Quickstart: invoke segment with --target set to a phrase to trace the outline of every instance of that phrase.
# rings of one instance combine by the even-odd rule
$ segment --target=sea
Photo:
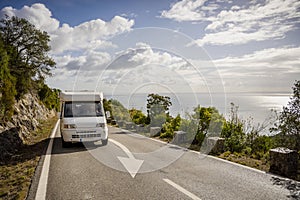
[[[206,107],[210,106],[217,108],[219,112],[225,116],[225,118],[229,118],[231,108],[233,103],[235,107],[238,107],[238,115],[240,119],[250,121],[253,126],[258,126],[265,125],[266,127],[263,133],[265,134],[269,134],[268,130],[276,120],[274,110],[278,113],[282,110],[283,106],[286,106],[290,100],[291,94],[287,93],[208,93],[181,93],[175,94],[167,93],[158,95],[170,97],[171,101],[170,114],[175,117],[178,113],[182,117],[186,117],[193,112],[193,109],[198,105]],[[133,108],[141,110],[146,114],[147,96],[149,94],[140,94],[122,95],[122,94],[106,96],[107,99],[115,99],[122,103],[125,107],[129,109]]]

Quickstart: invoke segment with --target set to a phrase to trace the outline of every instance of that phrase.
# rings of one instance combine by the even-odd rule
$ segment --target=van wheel
[[[63,138],[61,138],[62,144],[63,149],[64,148],[68,148],[71,147],[72,143],[69,142],[65,142]]]
[[[106,140],[102,140],[101,139],[102,143],[103,146],[107,145],[108,141],[108,139],[104,139]]]

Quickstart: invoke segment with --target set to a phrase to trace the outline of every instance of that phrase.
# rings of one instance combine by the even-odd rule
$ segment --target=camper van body
[[[107,145],[108,135],[108,130],[106,121],[105,114],[103,107],[103,94],[98,92],[88,91],[68,91],[60,93],[61,107],[61,117],[60,126],[62,142],[63,147],[66,147],[73,143],[80,142],[90,142],[97,141],[101,140],[103,145]]]

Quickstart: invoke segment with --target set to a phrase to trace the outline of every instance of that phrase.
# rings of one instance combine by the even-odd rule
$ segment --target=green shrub
[[[145,125],[147,120],[147,116],[143,114],[141,110],[138,110],[133,108],[129,110],[129,113],[132,121],[136,124],[141,124]]]
[[[61,110],[60,109],[59,94],[59,90],[57,89],[53,89],[49,88],[46,84],[42,84],[42,85],[38,92],[38,95],[40,99],[48,109],[52,110],[53,109],[57,111]]]
[[[243,154],[250,156],[252,154],[252,150],[251,147],[246,146],[242,151]]]
[[[180,115],[178,115],[174,118],[172,118],[168,121],[163,124],[162,133],[161,131],[160,137],[163,138],[168,138],[172,139],[174,136],[174,132],[179,130],[181,122],[181,118]]]

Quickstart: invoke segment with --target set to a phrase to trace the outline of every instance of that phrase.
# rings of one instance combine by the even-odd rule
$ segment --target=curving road
[[[46,186],[45,194],[47,199],[51,200],[68,199],[181,199],[269,199],[289,199],[291,192],[284,187],[275,184],[275,179],[279,179],[273,175],[208,156],[204,157],[195,152],[183,149],[144,137],[138,135],[115,127],[109,127],[109,141],[107,146],[102,146],[101,143],[78,145],[65,149],[61,147],[60,134],[58,127],[53,140],[53,146],[50,161],[50,167],[48,173],[48,181],[44,182],[39,182],[39,177],[42,170],[42,162],[38,169],[29,194],[28,199],[35,199],[38,185]],[[279,178],[283,181],[287,180]]]

